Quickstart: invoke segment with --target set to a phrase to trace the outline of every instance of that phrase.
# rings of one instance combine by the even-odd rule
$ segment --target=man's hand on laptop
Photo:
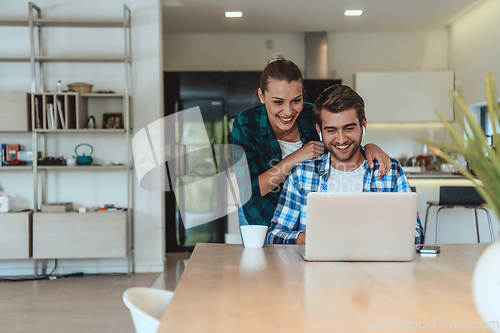
[[[302,245],[305,244],[305,232],[301,232],[298,236],[296,240],[296,244]]]

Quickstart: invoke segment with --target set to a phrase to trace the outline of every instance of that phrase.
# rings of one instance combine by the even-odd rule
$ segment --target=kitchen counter
[[[421,173],[405,173],[406,177],[409,179],[465,179],[464,175],[459,174],[455,174],[439,172],[423,172]]]

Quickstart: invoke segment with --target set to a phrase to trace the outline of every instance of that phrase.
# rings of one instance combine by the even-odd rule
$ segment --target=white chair
[[[157,332],[160,323],[160,319],[173,296],[173,292],[157,289],[141,287],[134,287],[126,290],[123,294],[122,299],[131,314],[135,329],[137,333],[153,333]]]

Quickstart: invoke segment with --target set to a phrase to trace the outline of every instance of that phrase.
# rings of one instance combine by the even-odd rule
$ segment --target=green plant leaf
[[[494,133],[498,133],[497,128],[498,115],[499,109],[498,100],[498,96],[496,92],[496,86],[491,72],[485,79],[485,87],[487,103],[488,114],[491,124]]]

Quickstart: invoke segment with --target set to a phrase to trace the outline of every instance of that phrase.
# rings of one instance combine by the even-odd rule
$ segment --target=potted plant
[[[436,111],[445,127],[453,139],[453,144],[422,138],[418,140],[429,145],[429,149],[446,162],[454,165],[457,170],[474,184],[478,192],[485,201],[488,207],[493,210],[500,221],[500,150],[500,136],[499,132],[500,116],[498,96],[494,80],[491,74],[485,78],[485,85],[488,115],[493,130],[491,145],[482,129],[468,108],[461,94],[457,91],[453,95],[456,119],[462,131],[457,131],[443,116],[440,112]],[[483,252],[476,265],[473,278],[473,290],[476,306],[483,320],[488,324],[497,323],[488,327],[495,332],[500,332],[500,243],[494,243]],[[452,158],[450,154],[464,157],[472,172]]]

